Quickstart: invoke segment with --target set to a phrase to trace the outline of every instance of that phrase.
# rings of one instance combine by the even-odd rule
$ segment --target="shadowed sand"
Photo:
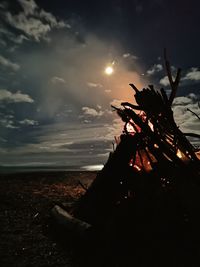
[[[48,231],[48,226],[47,222],[50,209],[57,203],[68,203],[73,202],[77,199],[84,193],[84,189],[79,185],[79,179],[84,185],[88,186],[96,176],[96,172],[80,172],[55,172],[47,173],[43,172],[37,173],[0,174],[0,179],[0,262],[0,266],[4,267],[11,266],[15,267],[36,266],[53,266],[60,267],[72,266],[70,258],[70,251],[64,251],[53,239],[49,238]]]

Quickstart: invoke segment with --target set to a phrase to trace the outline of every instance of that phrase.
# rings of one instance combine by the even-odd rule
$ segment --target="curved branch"
[[[194,115],[200,120],[200,116],[198,115],[194,112],[188,108],[187,107],[187,111],[189,111]]]

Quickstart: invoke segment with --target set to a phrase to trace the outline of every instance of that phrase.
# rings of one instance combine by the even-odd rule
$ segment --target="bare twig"
[[[182,133],[186,136],[195,137],[196,138],[200,138],[200,135],[195,133]]]
[[[169,105],[171,106],[176,94],[180,80],[181,74],[181,70],[182,69],[178,68],[175,80],[174,81],[172,76],[170,63],[167,58],[167,56],[166,47],[164,50],[164,57],[166,70],[170,85],[172,90],[169,98]]]
[[[82,183],[79,179],[78,184],[86,191],[89,189],[83,184]]]
[[[136,93],[139,92],[139,91],[135,85],[133,84],[129,84],[133,89]]]
[[[161,90],[160,89],[162,97],[165,104],[166,105],[168,105],[168,98],[166,93],[162,87]]]
[[[115,150],[115,146],[114,142],[112,142],[113,152]]]
[[[200,120],[200,116],[198,115],[194,112],[188,108],[187,107],[187,111],[189,111],[194,115]]]

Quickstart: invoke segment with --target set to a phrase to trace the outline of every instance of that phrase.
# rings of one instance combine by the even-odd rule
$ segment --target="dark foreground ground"
[[[89,185],[96,176],[95,172],[54,172],[50,173],[28,173],[18,174],[0,175],[0,266],[4,267],[47,266],[66,267],[68,266],[73,267],[74,265],[69,248],[65,249],[49,235],[48,222],[50,211],[53,206],[58,203],[68,203],[76,201],[84,192],[83,188],[79,185],[79,180],[85,185]]]
[[[55,204],[61,204],[66,207],[75,202],[85,192],[79,181],[87,188],[96,176],[96,172],[60,172],[40,173],[29,173],[0,175],[0,267],[54,267],[151,267],[200,267],[200,261],[200,214],[200,185],[187,182],[183,183],[179,190],[160,194],[159,190],[154,192],[153,198],[137,198],[132,202],[128,203],[111,216],[112,220],[102,220],[106,222],[99,229],[93,240],[94,232],[85,239],[77,239],[53,224],[49,213]]]

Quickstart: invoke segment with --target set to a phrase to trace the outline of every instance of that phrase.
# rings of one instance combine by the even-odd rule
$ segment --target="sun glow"
[[[112,67],[111,66],[107,66],[105,69],[105,74],[109,75],[113,74],[113,70],[114,71]]]

